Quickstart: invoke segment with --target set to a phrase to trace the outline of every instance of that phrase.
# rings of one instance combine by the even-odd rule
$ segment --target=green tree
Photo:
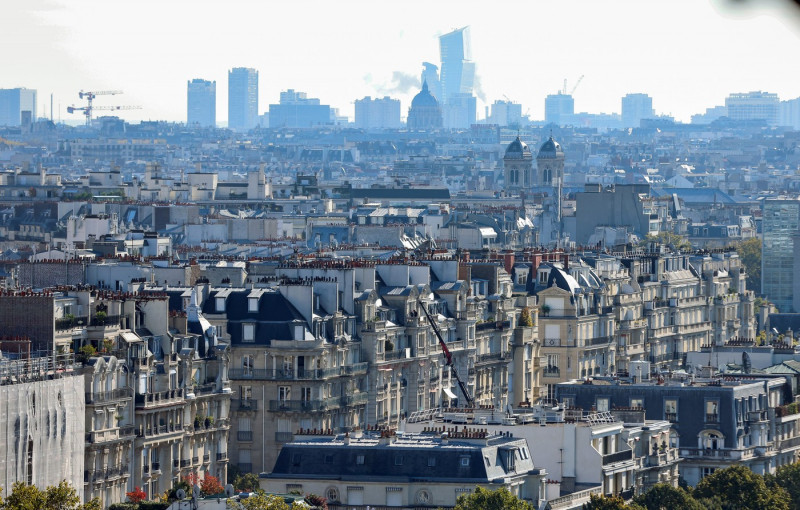
[[[794,463],[794,464],[783,466],[778,469],[775,476],[770,476],[766,477],[768,485],[781,487],[786,491],[791,499],[792,504],[792,508],[800,508],[800,463]]]
[[[643,508],[634,503],[626,504],[624,499],[619,496],[608,496],[591,494],[590,497],[590,502],[586,503],[582,506],[583,510],[643,510]]]
[[[533,321],[530,308],[526,306],[522,310],[520,316],[519,322],[520,326],[529,327],[533,327]]]
[[[717,498],[723,510],[736,510],[740,509],[755,510],[790,510],[790,496],[782,487],[768,487],[763,477],[752,472],[749,468],[741,466],[733,466],[728,468],[718,470],[711,475],[704,477],[697,485],[692,495],[698,501]]]
[[[247,498],[237,502],[229,499],[228,507],[234,510],[298,510],[305,507],[302,505],[293,503],[290,507],[281,496],[274,495],[268,495],[263,491],[260,490],[256,493],[251,495]]]
[[[675,251],[690,251],[692,247],[688,240],[683,236],[666,231],[655,234],[649,234],[637,244],[641,248],[646,248],[649,243],[655,242],[666,246]]]
[[[21,482],[17,482],[12,486],[12,490],[8,497],[5,501],[0,500],[0,510],[100,510],[101,506],[98,499],[94,499],[85,504],[81,505],[79,496],[74,488],[67,481],[63,481],[57,485],[41,490],[33,485],[27,485]]]
[[[252,492],[258,490],[260,486],[259,479],[257,475],[253,473],[247,473],[237,476],[234,480],[233,485],[236,490],[246,492]]]
[[[12,489],[8,496],[3,503],[3,510],[39,510],[45,508],[46,499],[44,493],[35,486],[31,485],[27,485],[22,482],[17,482],[12,485]]]
[[[639,496],[635,497],[633,501],[647,510],[670,510],[679,508],[689,510],[702,510],[705,508],[700,504],[685,490],[681,488],[676,488],[667,484],[657,484],[645,493]]]
[[[480,487],[476,487],[475,492],[468,494],[464,494],[458,497],[454,510],[532,510],[531,505],[513,495],[504,487],[493,491]]]
[[[745,267],[747,274],[746,282],[748,290],[752,290],[757,294],[761,294],[761,275],[762,247],[761,240],[757,238],[751,238],[740,243],[736,247],[737,251],[742,263]]]

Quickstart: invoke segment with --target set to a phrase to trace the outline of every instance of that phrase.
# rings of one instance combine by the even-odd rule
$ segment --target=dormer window
[[[225,312],[225,298],[223,297],[217,297],[215,301],[216,303],[216,311],[219,313]]]
[[[258,298],[254,297],[250,297],[249,299],[248,297],[248,312],[258,312],[258,302],[259,302]]]

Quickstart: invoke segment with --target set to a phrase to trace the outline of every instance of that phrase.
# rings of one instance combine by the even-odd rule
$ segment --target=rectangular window
[[[460,466],[463,467],[468,467],[470,464],[470,458],[467,456],[462,456],[460,459]]]
[[[286,401],[290,400],[290,395],[291,387],[289,386],[279,386],[278,391],[278,399],[281,401]]]
[[[434,457],[428,457],[428,461],[427,463],[428,467],[435,467],[436,465],[436,458]]]
[[[304,387],[302,388],[301,389],[301,400],[305,402],[310,402],[311,400],[311,387]]]
[[[240,417],[238,421],[238,430],[244,432],[251,432],[251,421],[249,417]]]
[[[403,465],[403,456],[401,455],[396,455],[394,459],[394,465],[398,466]]]
[[[644,409],[643,398],[631,398],[630,403],[630,407],[635,408],[639,408]]]
[[[677,399],[666,399],[664,403],[664,419],[672,422],[677,421],[678,417],[678,403]]]
[[[251,312],[258,312],[258,298],[251,297],[253,298],[248,298],[248,311]]]
[[[356,459],[357,466],[358,465],[363,465],[365,461],[365,456],[363,455],[358,455]]]
[[[705,421],[708,423],[718,423],[719,419],[718,409],[719,405],[718,401],[714,400],[705,402],[706,412],[706,416]]]
[[[608,397],[598,397],[596,401],[596,406],[597,412],[606,412],[610,411],[610,405]]]
[[[225,298],[218,297],[217,299],[216,297],[216,311],[219,312],[224,312],[225,310]]]
[[[242,342],[253,343],[255,338],[255,324],[243,324],[243,331]]]

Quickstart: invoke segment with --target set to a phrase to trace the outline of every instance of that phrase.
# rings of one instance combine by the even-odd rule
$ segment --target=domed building
[[[428,88],[427,81],[425,81],[421,91],[413,98],[411,106],[409,110],[407,121],[407,126],[409,130],[428,130],[441,128],[443,123],[443,118],[441,109],[439,104],[435,97],[431,94]]]
[[[519,191],[529,189],[533,184],[533,176],[532,153],[528,146],[518,137],[507,146],[503,159],[505,183],[505,187],[507,191]]]
[[[552,136],[540,147],[537,157],[538,180],[538,184],[542,186],[558,186],[560,182],[563,185],[564,169],[564,153],[560,144],[554,140]]]

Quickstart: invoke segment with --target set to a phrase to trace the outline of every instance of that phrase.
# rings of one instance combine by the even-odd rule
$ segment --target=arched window
[[[699,443],[700,448],[708,450],[716,450],[724,447],[724,436],[719,431],[713,430],[704,430],[699,435]]]

